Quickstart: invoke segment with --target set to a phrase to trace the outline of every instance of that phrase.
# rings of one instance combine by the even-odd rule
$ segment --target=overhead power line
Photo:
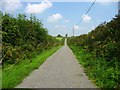
[[[88,13],[91,9],[94,4],[95,4],[96,0],[95,0],[88,9],[87,11],[82,18],[78,23],[77,25],[79,25],[83,20]]]
[[[79,25],[83,20],[88,13],[91,9],[95,3],[97,1],[95,0],[88,9],[87,11],[82,18],[76,25]],[[73,37],[74,35],[74,25],[73,27]]]

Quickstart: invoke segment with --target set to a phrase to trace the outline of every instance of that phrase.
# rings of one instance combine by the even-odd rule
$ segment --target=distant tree
[[[58,34],[57,37],[62,37],[62,35]]]
[[[64,36],[67,37],[69,35],[67,34]]]

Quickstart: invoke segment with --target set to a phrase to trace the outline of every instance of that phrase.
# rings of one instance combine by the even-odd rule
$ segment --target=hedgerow
[[[93,30],[87,34],[79,35],[81,36],[72,37],[68,39],[68,44],[70,47],[74,47],[71,49],[75,52],[77,52],[76,56],[83,57],[79,55],[84,55],[80,53],[81,51],[79,50],[83,50],[85,55],[88,55],[88,57],[87,59],[87,56],[83,56],[85,57],[80,60],[84,62],[83,66],[88,69],[88,68],[91,70],[88,70],[89,74],[94,78],[98,86],[103,87],[120,87],[120,77],[119,79],[120,73],[120,38],[120,16],[116,15],[115,19],[114,17],[110,22],[104,22],[99,25]],[[76,47],[78,47],[78,51],[76,48],[76,51],[73,49]],[[88,54],[89,54],[91,55],[89,56]],[[80,49],[81,48],[83,49]],[[90,71],[92,72],[89,72]]]
[[[3,56],[1,60],[2,60],[3,66],[3,68],[5,64],[13,64],[19,62],[19,61],[24,59],[27,58],[31,61],[31,57],[35,56],[34,55],[34,54],[38,54],[46,49],[49,49],[58,45],[60,45],[63,43],[48,34],[48,30],[43,26],[42,22],[33,15],[31,14],[30,18],[29,16],[28,18],[26,14],[19,14],[15,17],[11,16],[13,15],[7,14],[7,13],[3,15],[1,11],[0,17],[1,15],[2,19],[2,52]]]

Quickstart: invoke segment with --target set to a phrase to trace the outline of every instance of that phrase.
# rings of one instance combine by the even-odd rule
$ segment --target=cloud
[[[92,29],[93,30],[96,28],[93,26]]]
[[[2,7],[4,12],[7,12],[12,13],[21,8],[22,7],[22,3],[18,0],[4,0],[4,2],[2,2]]]
[[[92,18],[89,16],[84,14],[82,17],[84,22],[87,23],[89,23]]]
[[[29,2],[25,10],[26,13],[41,13],[48,9],[49,8],[53,7],[52,6],[52,3],[50,1],[46,0],[42,1],[41,3],[37,4],[30,4]]]
[[[66,20],[63,21],[66,22],[66,23],[70,21],[66,19]]]
[[[103,6],[109,6],[112,5],[110,4],[114,2],[112,2],[99,2],[97,3]]]
[[[62,15],[57,13],[58,14],[53,14],[53,15],[48,17],[47,21],[50,22],[55,22],[61,19],[62,19]]]
[[[50,0],[53,2],[94,2],[95,0]],[[118,2],[118,0],[96,0],[97,3],[98,2]],[[20,0],[23,2],[29,2],[27,1],[32,2],[40,2],[42,0]]]
[[[81,28],[79,26],[75,25],[74,26],[74,30],[79,30]]]
[[[93,30],[99,25],[94,25],[96,26],[92,26],[91,29]]]

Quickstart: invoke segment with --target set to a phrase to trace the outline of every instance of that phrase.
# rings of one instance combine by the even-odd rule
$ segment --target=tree
[[[60,34],[58,34],[57,37],[64,37]]]

